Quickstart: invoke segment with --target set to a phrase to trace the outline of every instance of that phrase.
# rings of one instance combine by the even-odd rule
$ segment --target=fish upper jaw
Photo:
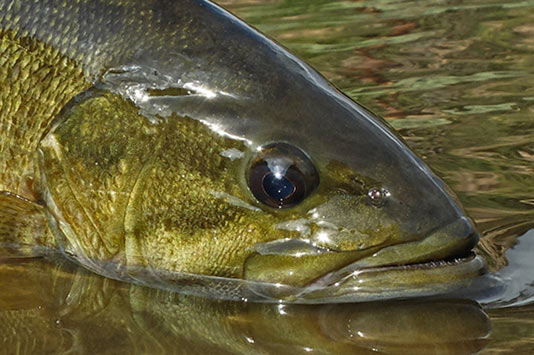
[[[362,259],[348,266],[351,268],[357,268],[382,267],[392,265],[403,265],[414,264],[446,259],[457,256],[464,256],[470,253],[472,249],[478,242],[479,236],[469,219],[465,217],[460,217],[459,219],[431,233],[423,239],[389,246],[381,249],[370,256]]]

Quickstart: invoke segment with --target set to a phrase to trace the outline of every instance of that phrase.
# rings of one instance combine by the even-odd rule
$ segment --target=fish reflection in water
[[[56,263],[43,260],[13,261],[1,265],[0,294],[0,349],[18,349],[19,353],[93,353],[104,354],[127,353],[234,354],[304,354],[309,353],[330,354],[369,353],[422,354],[435,353],[468,354],[478,352],[486,345],[491,328],[489,318],[479,305],[470,301],[453,300],[378,302],[355,304],[308,305],[284,305],[208,300],[116,281],[98,276],[70,263],[61,261]]]

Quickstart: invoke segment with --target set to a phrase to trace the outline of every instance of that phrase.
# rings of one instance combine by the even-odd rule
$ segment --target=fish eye
[[[300,149],[292,145],[279,142],[281,143],[271,143],[261,147],[258,154],[251,161],[248,173],[248,184],[251,191],[257,200],[268,206],[275,208],[287,208],[292,207],[300,203],[312,193],[319,184],[319,175],[314,165],[308,156]]]

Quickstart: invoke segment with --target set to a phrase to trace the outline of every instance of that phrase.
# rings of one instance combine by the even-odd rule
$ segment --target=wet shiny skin
[[[0,163],[7,172],[1,188],[41,203],[51,229],[36,231],[38,241],[104,276],[184,291],[178,280],[202,275],[203,284],[196,293],[217,297],[317,302],[328,302],[400,297],[441,293],[469,286],[472,279],[486,271],[480,259],[443,265],[446,277],[435,277],[432,261],[464,255],[479,239],[471,224],[444,185],[383,121],[352,101],[296,57],[213,4],[198,0],[107,3],[88,0],[77,3],[41,2],[36,4],[1,2],[5,71],[22,75],[6,75],[1,87],[10,89],[2,116],[4,148]],[[248,162],[271,142],[283,142],[304,151],[320,175],[320,185],[302,201],[285,210],[271,208],[255,198],[246,182]],[[43,70],[64,88],[56,91],[47,81],[34,84],[39,99],[28,103],[35,111],[46,110],[46,114],[33,118],[16,110],[20,95]],[[359,281],[360,270],[371,266],[383,276],[365,282],[365,296],[352,284]],[[80,15],[95,10],[95,21],[77,22]],[[379,205],[371,198],[375,189],[387,192]],[[424,264],[391,272],[389,265]],[[227,151],[241,152],[241,158],[229,159]],[[24,243],[30,244],[32,235],[25,235]],[[28,19],[43,15],[37,24]],[[330,283],[318,282],[326,276]]]

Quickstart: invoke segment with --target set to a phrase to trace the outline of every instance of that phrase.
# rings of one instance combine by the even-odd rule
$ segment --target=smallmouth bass
[[[340,302],[440,294],[467,287],[473,278],[485,272],[484,262],[469,251],[477,242],[478,234],[446,187],[385,123],[338,91],[312,68],[223,9],[207,1],[82,1],[0,2],[2,92],[0,164],[2,168],[0,214],[3,254],[10,256],[34,256],[58,252],[101,275],[145,285],[222,298],[311,303]]]

